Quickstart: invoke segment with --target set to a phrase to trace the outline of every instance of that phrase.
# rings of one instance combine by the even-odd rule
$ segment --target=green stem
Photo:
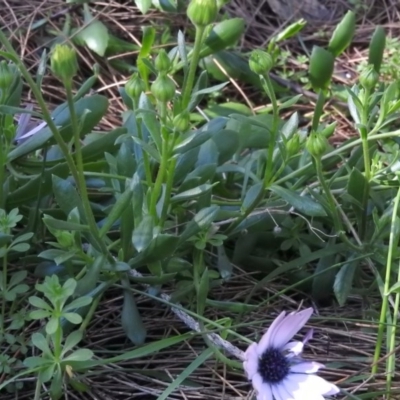
[[[323,91],[324,90],[319,90],[317,101],[313,116],[312,125],[312,131],[316,132],[318,129],[321,117],[323,113],[323,109],[325,102],[325,95]]]
[[[58,317],[58,326],[54,334],[54,355],[56,362],[60,362],[62,350],[62,336],[61,318]],[[57,307],[56,311],[59,316],[61,313],[61,308],[58,304]]]
[[[68,106],[70,113],[73,132],[75,151],[76,172],[75,181],[80,194],[88,225],[89,225],[91,233],[101,249],[104,255],[108,254],[106,245],[100,237],[98,228],[90,205],[88,193],[84,173],[84,166],[80,138],[80,129],[78,119],[76,113],[72,90],[70,82],[64,82],[64,87],[65,85]]]
[[[379,324],[377,339],[373,361],[373,365],[371,373],[376,375],[378,367],[378,361],[381,353],[384,331],[386,324],[386,318],[388,311],[388,301],[390,285],[390,280],[392,268],[392,263],[394,250],[396,246],[395,240],[397,235],[396,233],[397,229],[397,216],[400,200],[400,188],[399,188],[396,196],[393,208],[392,214],[388,253],[387,258],[386,269],[382,302]],[[397,314],[397,310],[395,308],[394,312]],[[400,275],[400,269],[399,272]]]
[[[4,322],[6,319],[6,314],[5,316],[6,308],[6,296],[5,298],[7,291],[7,269],[8,264],[7,253],[4,254],[3,261],[2,278],[3,282],[2,303],[2,307],[1,314],[2,318],[0,322],[0,331],[3,336],[4,334]]]
[[[326,160],[342,153],[357,146],[362,144],[361,138],[352,141],[339,147],[323,156],[321,160]],[[304,175],[308,169],[312,167],[312,162],[309,163],[276,181],[275,184],[280,185],[283,183]],[[373,134],[368,135],[367,142],[373,141],[396,137],[400,137],[400,130],[396,130],[394,131],[385,133]]]
[[[360,248],[350,241],[346,235],[343,226],[339,213],[337,210],[336,202],[327,183],[323,174],[323,170],[322,166],[321,157],[315,157],[315,163],[317,175],[318,179],[323,190],[327,198],[329,204],[329,208],[334,224],[335,229],[342,241],[346,243],[352,250],[360,251]]]
[[[169,158],[167,142],[165,139],[162,139],[162,157],[159,168],[156,180],[151,197],[150,206],[150,212],[154,219],[158,220],[157,212],[156,210],[157,202],[159,198],[167,169],[168,162]]]
[[[274,151],[276,147],[276,141],[279,123],[279,110],[278,105],[272,83],[270,78],[268,74],[265,77],[265,85],[264,89],[270,98],[272,106],[273,119],[272,123],[271,134],[268,149],[267,159],[267,163],[264,176],[264,187],[266,188],[272,183],[273,177],[273,157]]]
[[[270,133],[270,140],[267,152],[267,163],[264,174],[263,188],[258,195],[244,213],[237,218],[226,230],[226,234],[228,234],[234,230],[238,226],[242,223],[259,204],[264,199],[265,191],[273,182],[274,175],[273,172],[273,156],[276,145],[277,134],[279,125],[279,109],[272,83],[268,74],[264,77],[261,77],[263,82],[263,88],[271,100],[273,117],[272,125]]]
[[[143,152],[143,161],[145,173],[146,181],[148,188],[152,187],[153,182],[152,181],[152,177],[150,163],[148,155],[144,150]],[[142,127],[142,119],[135,116],[135,118],[137,126],[138,137],[142,140],[143,140]],[[139,110],[139,103],[138,99],[134,99],[134,110],[135,112],[138,108]]]
[[[83,332],[88,328],[89,324],[91,321],[95,312],[102,297],[102,295],[96,296],[93,300],[89,310],[79,328],[79,331]]]
[[[73,158],[69,152],[68,147],[64,141],[53,120],[44,100],[40,90],[27,69],[10,43],[2,31],[0,29],[0,41],[9,54],[3,54],[17,65],[21,73],[30,87],[42,111],[44,121],[46,122],[67,162],[69,168],[75,180],[78,181],[78,174],[74,163]]]
[[[189,104],[190,98],[191,93],[194,85],[195,75],[199,60],[201,48],[203,43],[203,38],[206,27],[202,26],[196,26],[195,41],[193,50],[192,57],[187,78],[184,84],[182,96],[182,109],[186,109]]]
[[[364,96],[363,107],[361,119],[361,126],[359,130],[362,142],[364,166],[366,185],[364,186],[364,190],[362,200],[362,215],[360,223],[359,232],[360,239],[363,240],[366,232],[367,219],[368,217],[367,212],[369,195],[370,191],[371,169],[371,164],[369,151],[368,134],[368,129],[369,103],[370,91],[367,89],[365,89]]]

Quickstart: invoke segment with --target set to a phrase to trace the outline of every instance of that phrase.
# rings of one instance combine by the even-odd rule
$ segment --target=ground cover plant
[[[215,0],[193,0],[180,8],[191,22],[186,30],[157,29],[150,24],[143,27],[139,44],[117,38],[95,14],[89,3],[63,10],[63,30],[51,23],[52,18],[38,19],[32,29],[44,43],[37,68],[29,68],[15,49],[12,36],[0,31],[1,52],[0,75],[1,146],[0,151],[0,217],[1,369],[0,388],[3,398],[144,398],[257,398],[247,378],[256,364],[249,359],[253,342],[267,343],[262,334],[281,312],[307,309],[289,318],[293,324],[284,346],[306,323],[317,328],[304,357],[325,364],[324,379],[334,385],[313,394],[359,399],[394,398],[399,395],[396,362],[400,277],[398,273],[399,207],[400,198],[397,119],[400,106],[398,81],[384,60],[387,32],[379,25],[370,37],[367,62],[361,64],[355,85],[347,86],[340,100],[352,122],[353,135],[337,145],[331,144],[338,124],[325,112],[334,95],[332,80],[336,60],[349,48],[357,28],[355,14],[349,10],[337,25],[325,45],[315,45],[308,60],[307,85],[316,100],[311,116],[305,116],[295,107],[307,100],[286,90],[271,78],[286,57],[281,46],[306,28],[305,20],[296,21],[270,38],[265,48],[244,53],[233,50],[244,32],[244,20],[223,14]],[[104,67],[129,72],[129,80],[116,83],[123,111],[109,127],[103,123],[115,100],[97,90]],[[229,100],[231,87],[242,78],[256,89],[267,106],[254,110],[251,105]],[[49,108],[43,81],[51,79],[62,99],[56,108]],[[97,56],[98,65],[78,62],[78,52],[87,47]],[[112,58],[125,51],[136,60],[129,61]],[[233,65],[241,74],[233,79],[225,65]],[[137,6],[144,15],[152,4],[138,1]],[[253,382],[260,396],[271,397]],[[27,90],[32,97],[28,105],[23,99]],[[75,13],[79,12],[83,25],[76,24]],[[83,69],[90,72],[83,81],[79,72]],[[305,393],[291,394],[298,400]]]

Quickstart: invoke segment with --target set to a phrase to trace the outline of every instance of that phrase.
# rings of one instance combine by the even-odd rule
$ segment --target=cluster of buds
[[[162,102],[166,102],[171,101],[175,94],[175,85],[172,79],[167,75],[171,69],[171,62],[166,52],[162,49],[159,53],[155,60],[155,67],[158,73],[158,75],[156,79],[151,86],[151,91],[153,95],[158,101]]]

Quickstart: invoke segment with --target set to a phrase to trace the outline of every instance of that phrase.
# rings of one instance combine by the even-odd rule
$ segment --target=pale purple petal
[[[310,329],[304,337],[302,342],[303,342],[304,345],[310,340],[314,337],[313,336],[314,330],[312,329]]]
[[[290,353],[286,356],[289,358],[300,355],[302,353],[304,346],[304,342],[294,341],[286,344],[282,349],[283,352],[288,352]]]
[[[264,383],[262,378],[260,374],[256,373],[258,374],[253,375],[252,380],[252,385],[255,390],[259,393],[261,393]]]
[[[47,123],[46,122],[42,122],[37,126],[29,131],[18,138],[18,140],[24,139],[34,135],[35,134],[46,127],[47,125]]]
[[[309,361],[311,362],[301,362],[297,364],[291,365],[290,370],[293,373],[302,373],[309,374],[316,373],[319,369],[324,368],[324,365],[317,362]]]
[[[313,392],[310,391],[308,392],[304,390],[299,390],[298,385],[297,383],[292,381],[291,382],[289,378],[286,378],[281,384],[290,395],[289,395],[288,399],[293,400],[305,400],[303,399],[311,400],[324,400],[324,399],[320,394]]]
[[[285,319],[286,312],[284,310],[273,322],[266,332],[262,337],[258,344],[258,348],[257,350],[259,355],[262,355],[270,345],[271,338],[274,336],[275,330],[282,320]]]
[[[256,343],[252,343],[247,350],[246,349],[245,356],[246,360],[243,362],[243,366],[247,376],[250,381],[256,372],[257,374],[258,366],[258,362],[257,345]]]
[[[263,383],[260,389],[261,390],[257,390],[258,394],[257,395],[257,400],[273,400],[273,397],[271,387],[269,384],[265,383]]]
[[[313,312],[313,308],[309,308],[300,312],[295,312],[290,314],[280,322],[278,326],[274,329],[273,336],[271,334],[270,345],[275,348],[281,348],[290,341],[295,334],[304,326],[311,316]]]
[[[316,375],[299,374],[293,373],[295,374],[289,374],[285,381],[285,388],[290,389],[290,393],[296,398],[307,395],[307,397],[316,396],[336,394],[339,393],[339,389],[334,385],[328,382],[322,378]]]

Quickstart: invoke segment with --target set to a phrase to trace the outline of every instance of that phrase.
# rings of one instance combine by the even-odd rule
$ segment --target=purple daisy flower
[[[325,365],[316,362],[303,360],[300,355],[306,342],[312,337],[311,331],[302,342],[290,340],[306,324],[313,312],[312,307],[299,312],[292,312],[287,315],[284,311],[277,317],[258,343],[252,343],[245,352],[246,359],[243,364],[248,378],[257,392],[257,400],[324,400],[324,396],[334,395],[340,392],[339,388],[314,374]]]

